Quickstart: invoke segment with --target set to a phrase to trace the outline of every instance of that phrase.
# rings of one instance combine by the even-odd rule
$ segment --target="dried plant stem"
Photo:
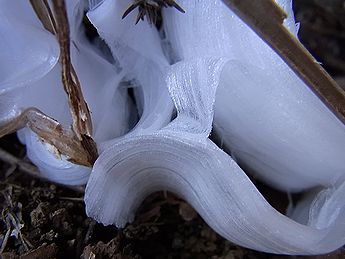
[[[64,0],[52,0],[53,4],[55,16],[57,27],[57,37],[60,47],[60,60],[62,71],[62,81],[65,91],[67,95],[73,122],[72,127],[76,134],[79,139],[82,140],[82,135],[86,135],[91,137],[92,131],[92,126],[90,114],[86,103],[83,96],[78,78],[71,62],[70,55],[70,49],[69,26]]]
[[[68,160],[77,164],[91,167],[96,159],[93,152],[87,150],[81,141],[79,141],[73,131],[63,129],[62,125],[55,120],[46,115],[37,109],[33,108],[29,108],[16,117],[6,123],[1,125],[0,130],[0,137],[13,132],[24,127],[28,127],[40,137],[45,142],[56,148],[57,155],[63,154],[63,155],[67,156]]]
[[[16,167],[32,176],[37,177],[41,177],[39,172],[37,168],[33,165],[29,163],[25,162],[2,149],[0,149],[0,160],[7,163],[11,165],[15,165]]]
[[[46,30],[51,32],[51,33],[55,35],[57,30],[56,29],[56,25],[55,20],[47,0],[30,0],[30,2],[37,16]]]
[[[57,148],[60,153],[69,157],[72,162],[82,165],[92,166],[98,155],[96,145],[92,138],[92,123],[90,113],[86,104],[77,75],[71,61],[70,54],[70,49],[69,24],[64,0],[52,0],[53,12],[52,12],[47,0],[30,0],[32,6],[38,18],[46,29],[56,35],[60,48],[60,55],[61,73],[63,88],[67,95],[70,111],[72,118],[72,128],[73,132],[64,131],[59,123],[45,115],[39,111],[30,109],[12,121],[18,127],[20,123],[18,120],[25,120],[21,122],[28,126],[45,141]],[[39,117],[38,122],[45,127],[36,126],[35,123],[37,117]]]
[[[286,15],[273,0],[224,0],[222,1],[246,23],[264,40],[271,46],[290,67],[309,87],[321,100],[337,117],[341,121],[345,124],[345,92],[316,61],[310,54],[284,26],[283,22],[286,17]]]
[[[0,160],[11,165],[13,165],[19,169],[20,170],[28,174],[33,177],[37,178],[44,179],[43,177],[37,168],[33,165],[24,161],[21,159],[15,156],[0,148]],[[66,187],[70,189],[80,193],[84,193],[84,187],[82,186],[67,186],[63,186]]]
[[[94,162],[98,155],[96,145],[92,138],[92,123],[90,114],[86,103],[83,96],[79,80],[70,59],[70,49],[69,26],[65,4],[64,0],[52,0],[53,4],[57,28],[57,37],[60,47],[60,60],[62,71],[62,82],[67,96],[73,123],[72,124],[72,128],[84,150],[88,155],[89,160]]]

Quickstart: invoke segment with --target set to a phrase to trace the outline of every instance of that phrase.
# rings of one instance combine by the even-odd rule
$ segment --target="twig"
[[[84,202],[84,198],[83,197],[79,198],[75,197],[59,197],[59,200],[73,201],[76,202]]]
[[[45,180],[45,179],[39,171],[35,166],[20,159],[4,150],[0,148],[0,160],[12,165],[16,165],[20,170],[28,174],[33,177]],[[84,193],[84,187],[82,186],[72,186],[60,185],[66,188],[67,188],[80,193]],[[20,188],[22,187],[16,186],[16,188]]]
[[[341,76],[343,77],[339,77],[335,78],[336,82],[345,90],[345,76]]]
[[[283,22],[287,15],[277,5],[273,0],[222,0],[225,4],[245,22],[264,40],[271,46],[290,67],[309,87],[320,99],[337,117],[341,121],[345,124],[345,93],[341,88],[315,60],[310,54],[284,26]]]
[[[9,229],[7,230],[2,243],[0,249],[0,256],[1,254],[5,250],[9,237],[10,237],[11,229]]]
[[[32,176],[41,178],[42,177],[36,167],[28,163],[27,163],[16,157],[4,150],[0,148],[0,159],[5,162],[11,165],[16,165],[19,169],[28,174]]]

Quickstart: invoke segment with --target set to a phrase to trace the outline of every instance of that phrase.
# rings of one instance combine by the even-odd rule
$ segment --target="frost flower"
[[[92,44],[85,38],[80,26],[84,6],[77,0],[68,6],[71,29],[72,56],[95,126],[94,137],[100,154],[90,173],[89,169],[55,157],[49,148],[27,129],[21,135],[27,146],[29,156],[49,179],[68,184],[87,183],[85,201],[88,215],[105,224],[114,224],[120,227],[133,220],[135,211],[146,196],[155,191],[169,190],[189,202],[209,225],[223,237],[237,244],[265,252],[287,254],[323,254],[334,250],[345,244],[345,205],[343,198],[345,191],[344,174],[345,128],[335,117],[289,68],[257,35],[219,0],[178,0],[185,14],[168,7],[163,10],[163,27],[159,31],[145,20],[135,25],[137,15],[134,10],[122,19],[123,13],[133,1],[124,0],[106,0],[102,1],[89,1],[87,17],[104,41]],[[18,46],[8,45],[17,57],[1,79],[1,120],[8,120],[23,108],[35,106],[67,125],[70,121],[57,75],[59,69],[56,65],[59,56],[55,41],[39,26],[26,4],[9,3],[0,10],[7,8],[4,21],[19,14],[7,14],[16,5],[21,5],[23,13],[15,23],[1,22],[1,31],[9,30],[15,39],[27,26],[32,32],[18,42]],[[284,215],[275,210],[261,195],[242,168],[249,169],[273,187],[292,192],[317,187]],[[288,15],[284,25],[296,36],[297,32],[290,0],[276,0]],[[212,128],[231,155],[227,154],[208,138]],[[100,49],[105,43],[112,53],[107,57]],[[30,47],[33,51],[21,53],[21,45]],[[133,102],[125,92],[130,88],[133,92]],[[3,68],[12,59],[1,59]]]

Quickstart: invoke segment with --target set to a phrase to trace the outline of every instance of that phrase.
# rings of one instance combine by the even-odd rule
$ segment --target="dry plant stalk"
[[[37,16],[44,27],[53,34],[56,35],[60,48],[60,57],[62,81],[64,89],[67,95],[73,123],[72,127],[79,140],[82,140],[84,135],[91,137],[92,133],[92,123],[89,111],[81,90],[81,87],[77,75],[71,62],[70,53],[69,25],[64,0],[52,0],[53,5],[54,15],[47,1],[48,0],[29,0]]]
[[[157,18],[162,7],[173,7],[182,13],[186,13],[185,12],[179,4],[174,0],[163,0],[157,1],[139,0],[135,0],[134,3],[129,6],[125,11],[122,16],[122,20],[123,19],[130,13],[137,8],[138,8],[138,13],[135,24],[137,24],[140,20],[144,20],[145,16],[147,17],[148,22],[152,24],[156,24],[157,20]]]
[[[90,113],[83,96],[79,80],[71,62],[70,51],[69,24],[64,0],[52,0],[53,4],[57,28],[57,37],[60,47],[60,60],[62,71],[62,82],[66,93],[68,97],[68,101],[72,118],[72,128],[84,150],[93,158],[93,163],[98,157],[96,144],[92,138],[92,123]]]
[[[96,159],[91,152],[85,152],[85,149],[76,136],[71,130],[65,130],[62,125],[36,108],[29,108],[24,111],[18,116],[4,124],[1,125],[0,130],[0,137],[16,131],[21,128],[28,127],[35,133],[45,142],[56,148],[56,155],[65,155],[69,161],[77,164],[91,167]]]
[[[46,30],[50,32],[54,35],[55,35],[57,30],[55,20],[48,3],[47,0],[30,0],[31,5],[37,16]]]
[[[65,130],[60,123],[35,108],[30,108],[24,111],[19,115],[0,126],[0,137],[13,132],[24,127],[28,127],[40,137],[45,142],[56,148],[57,155],[61,154],[67,156],[68,160],[77,164],[92,167],[98,156],[96,144],[92,138],[92,126],[90,114],[82,93],[80,84],[75,71],[71,63],[70,52],[69,26],[67,16],[64,0],[52,0],[55,16],[46,0],[30,0],[33,8],[44,27],[56,36],[60,46],[60,58],[62,81],[63,86],[68,98],[68,101],[73,123],[72,130]]]
[[[308,86],[319,98],[335,115],[341,121],[345,124],[345,92],[330,76],[311,55],[284,26],[283,22],[286,17],[285,12],[272,0],[221,0],[247,24],[265,41],[273,48],[286,63]]]
[[[78,78],[71,62],[70,55],[69,25],[64,0],[52,0],[53,4],[55,16],[57,27],[57,37],[60,47],[60,60],[62,71],[62,82],[66,93],[68,97],[69,106],[72,117],[73,123],[72,127],[78,138],[82,140],[84,135],[91,137],[92,133],[92,126],[90,114],[86,103],[83,96]]]

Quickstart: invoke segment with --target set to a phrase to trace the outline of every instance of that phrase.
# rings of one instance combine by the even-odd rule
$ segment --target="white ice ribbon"
[[[129,221],[133,219],[135,210],[147,195],[157,190],[169,190],[184,198],[193,206],[209,225],[226,238],[240,245],[267,252],[290,254],[316,254],[329,252],[339,247],[345,242],[344,229],[344,204],[341,199],[345,189],[345,185],[341,183],[326,193],[321,193],[310,205],[311,214],[302,216],[303,225],[279,213],[268,204],[238,165],[227,155],[206,138],[211,128],[216,88],[220,85],[216,97],[221,99],[218,109],[217,98],[215,104],[222,117],[215,120],[218,130],[230,133],[222,137],[227,137],[227,143],[232,141],[242,148],[261,143],[268,151],[265,156],[261,155],[261,148],[249,150],[248,155],[243,156],[243,162],[251,165],[253,158],[262,162],[262,166],[257,168],[264,178],[266,169],[280,163],[278,151],[285,152],[279,138],[273,144],[268,132],[256,117],[256,111],[261,112],[268,103],[245,99],[242,95],[235,95],[232,91],[253,85],[248,95],[262,99],[279,94],[281,87],[274,88],[270,85],[295,82],[299,87],[304,87],[292,72],[286,69],[286,65],[244,24],[226,9],[220,1],[202,1],[181,0],[180,3],[186,11],[185,15],[168,9],[164,16],[165,28],[172,47],[173,55],[179,62],[171,67],[167,77],[167,85],[178,113],[176,119],[165,128],[148,134],[126,137],[112,143],[101,155],[94,166],[92,174],[87,186],[85,199],[88,214],[104,224],[115,224],[122,227]],[[293,185],[298,189],[315,184],[315,179],[324,177],[326,172],[309,180],[290,162],[284,161],[283,171],[287,166],[293,176],[299,176],[300,185]],[[322,105],[311,92],[307,92],[303,94],[307,100],[305,106],[312,110],[322,111],[331,123],[335,118]],[[306,134],[291,135],[288,128],[280,132],[282,138],[295,138],[296,149],[305,146],[309,149],[314,147],[307,144]],[[287,117],[297,119],[297,124],[285,125],[296,131],[296,125],[304,126],[304,121],[297,116],[294,107],[290,109],[275,110],[276,113],[287,112]],[[328,147],[341,163],[337,148],[334,149],[332,137],[327,139],[328,130],[322,130],[315,133],[327,137],[322,147]],[[230,134],[238,125],[233,125],[232,117],[239,117],[244,109],[251,109],[251,113],[244,114],[243,126],[238,128],[238,136]],[[266,175],[273,177],[270,181],[281,187],[292,186],[291,182],[284,182],[285,172],[275,177],[271,169]],[[340,139],[345,130],[334,123],[326,128],[338,133],[336,139]],[[305,159],[327,166],[322,161],[322,155],[319,151],[315,156],[310,156]],[[210,66],[211,57],[218,61],[223,56],[228,62],[219,66]],[[314,124],[303,129],[311,134],[318,125]],[[291,9],[291,1],[278,1],[285,6]],[[285,102],[290,101],[282,90],[281,99]],[[337,170],[332,171],[334,175],[342,174],[342,166]],[[274,68],[278,76],[273,77],[272,64],[277,64]],[[326,183],[331,184],[338,178],[334,177]],[[268,121],[274,128],[277,121]],[[286,24],[291,26],[291,17]],[[248,129],[255,133],[247,133]]]

